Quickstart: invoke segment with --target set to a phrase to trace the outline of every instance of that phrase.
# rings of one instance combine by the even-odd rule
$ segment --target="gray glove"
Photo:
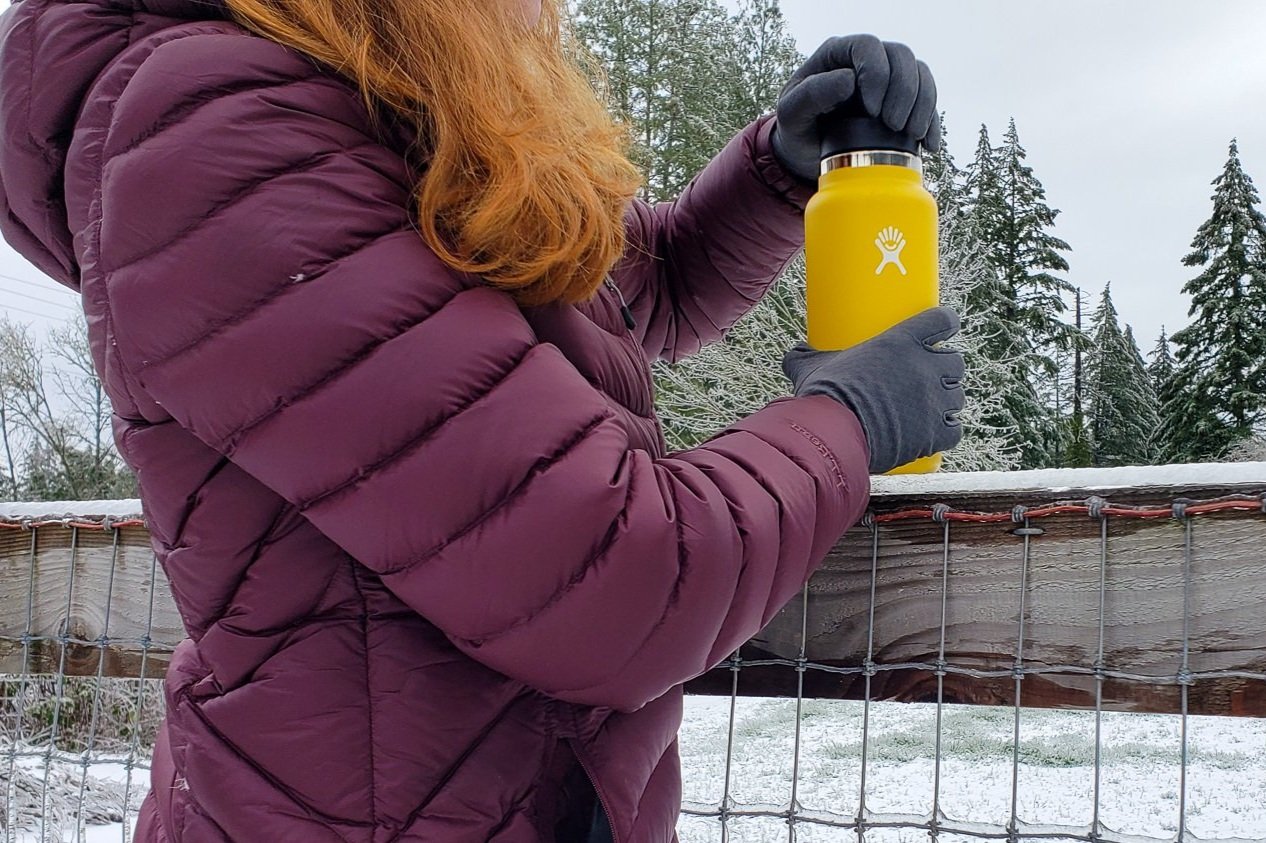
[[[864,113],[881,120],[889,129],[907,134],[933,152],[939,150],[941,137],[940,118],[936,108],[936,85],[925,62],[917,61],[908,46],[894,42],[882,42],[871,34],[829,38],[791,78],[780,94],[776,106],[776,124],[771,137],[775,156],[786,169],[800,177],[817,183],[820,171],[822,134],[818,119],[842,108],[857,93]]]
[[[796,396],[823,394],[838,400],[854,412],[860,420],[870,448],[870,472],[878,475],[914,460],[954,448],[963,437],[958,415],[964,404],[963,378],[966,366],[960,352],[933,346],[957,334],[961,323],[953,309],[941,307],[922,312],[870,340],[843,351],[817,351],[802,342],[789,351],[783,359],[783,370],[793,383]]]

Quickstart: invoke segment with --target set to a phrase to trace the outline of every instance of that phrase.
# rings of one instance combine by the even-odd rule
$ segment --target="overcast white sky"
[[[986,123],[997,143],[1013,115],[1033,167],[1046,188],[1050,205],[1061,210],[1055,232],[1071,244],[1069,279],[1089,293],[1093,302],[1109,279],[1122,317],[1133,325],[1144,352],[1150,350],[1163,322],[1172,332],[1186,323],[1187,299],[1179,291],[1195,271],[1180,265],[1197,227],[1209,215],[1210,182],[1222,169],[1231,137],[1238,137],[1244,166],[1262,189],[1266,182],[1266,0],[1223,0],[1201,3],[1171,0],[1046,0],[911,0],[861,3],[838,0],[782,0],[783,9],[803,53],[809,54],[827,35],[866,32],[907,43],[934,70],[950,133],[950,147],[961,166],[970,161],[980,123]],[[0,242],[0,310],[43,329],[52,317],[65,318],[78,301]]]

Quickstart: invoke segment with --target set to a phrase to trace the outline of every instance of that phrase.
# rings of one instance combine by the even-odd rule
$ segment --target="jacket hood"
[[[79,272],[68,222],[64,189],[64,169],[77,118],[93,83],[103,70],[133,43],[159,30],[193,20],[226,19],[230,16],[223,0],[16,0],[0,16],[0,233],[17,251],[58,282],[79,292]]]

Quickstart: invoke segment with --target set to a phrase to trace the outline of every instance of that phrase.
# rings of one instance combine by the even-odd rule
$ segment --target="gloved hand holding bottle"
[[[957,413],[962,407],[962,358],[932,346],[958,331],[957,317],[948,310],[931,310],[939,301],[937,207],[922,183],[920,148],[940,148],[935,84],[927,67],[904,45],[858,35],[828,39],[791,79],[778,99],[776,128],[771,138],[776,157],[787,170],[819,187],[805,211],[807,328],[810,346],[801,346],[788,357],[788,373],[801,389],[833,395],[860,415],[872,449],[872,472],[923,473],[939,470],[942,450],[962,438]],[[828,378],[826,383],[806,386],[808,360]]]
[[[964,404],[964,361],[960,352],[937,345],[959,332],[959,318],[953,310],[940,306],[911,317],[878,336],[842,351],[818,351],[801,342],[785,355],[782,368],[793,383],[795,395],[828,395],[851,409],[860,421],[870,448],[869,469],[872,474],[884,473],[917,459],[954,448],[963,437],[958,415]]]

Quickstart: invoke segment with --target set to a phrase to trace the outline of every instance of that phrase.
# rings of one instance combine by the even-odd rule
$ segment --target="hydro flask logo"
[[[892,265],[897,267],[903,276],[907,275],[907,271],[901,260],[901,253],[907,243],[901,230],[890,226],[881,231],[875,240],[875,244],[881,253],[882,259],[874,273],[879,276],[887,266]]]

